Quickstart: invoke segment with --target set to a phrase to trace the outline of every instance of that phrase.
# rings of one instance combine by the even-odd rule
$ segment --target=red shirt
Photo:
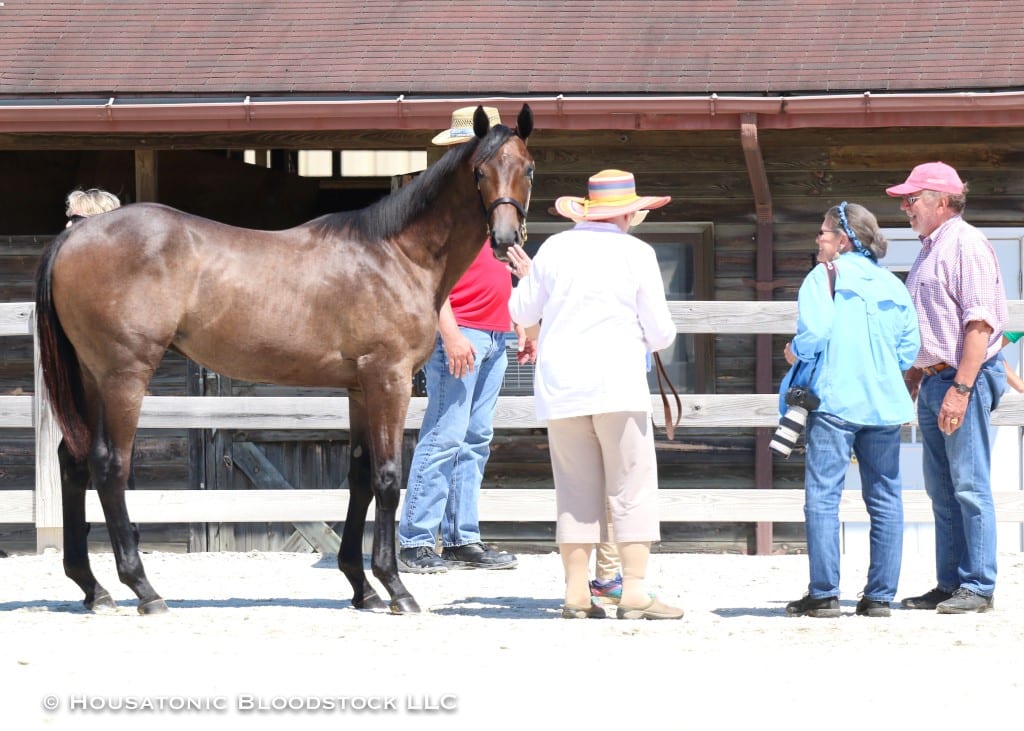
[[[454,316],[459,326],[488,331],[507,332],[512,328],[508,309],[508,302],[512,291],[511,276],[505,265],[494,257],[489,241],[487,240],[469,268],[456,283],[449,297]]]

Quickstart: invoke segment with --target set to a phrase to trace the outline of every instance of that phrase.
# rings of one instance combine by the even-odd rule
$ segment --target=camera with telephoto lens
[[[788,409],[781,418],[779,425],[769,445],[770,449],[785,457],[789,457],[806,425],[808,412],[817,408],[820,404],[820,399],[808,389],[801,387],[790,387],[787,391],[784,399]]]

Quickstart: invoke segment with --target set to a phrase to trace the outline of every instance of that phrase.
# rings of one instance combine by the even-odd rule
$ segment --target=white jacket
[[[537,417],[542,421],[592,414],[628,411],[650,413],[651,399],[646,376],[646,353],[666,348],[675,339],[676,329],[667,305],[661,273],[653,247],[609,223],[585,222],[547,239],[532,262],[529,275],[519,282],[508,303],[512,320],[526,327],[541,322],[534,392]]]

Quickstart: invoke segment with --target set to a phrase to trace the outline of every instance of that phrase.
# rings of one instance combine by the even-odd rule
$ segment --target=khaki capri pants
[[[600,414],[549,420],[547,426],[556,495],[557,516],[556,539],[558,543],[597,543],[608,540],[606,509],[610,512],[615,540],[620,543],[660,541],[660,524],[657,508],[657,466],[651,420],[647,412],[612,412]]]

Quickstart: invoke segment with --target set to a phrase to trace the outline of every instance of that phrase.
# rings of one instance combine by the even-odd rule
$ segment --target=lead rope
[[[655,365],[660,395],[663,403],[666,433],[669,440],[673,440],[675,428],[679,425],[681,418],[681,399],[676,389],[672,383],[662,362],[658,352],[653,352],[653,361]],[[670,403],[665,390],[665,384],[667,384],[676,401],[677,416],[674,423],[672,419]]]

